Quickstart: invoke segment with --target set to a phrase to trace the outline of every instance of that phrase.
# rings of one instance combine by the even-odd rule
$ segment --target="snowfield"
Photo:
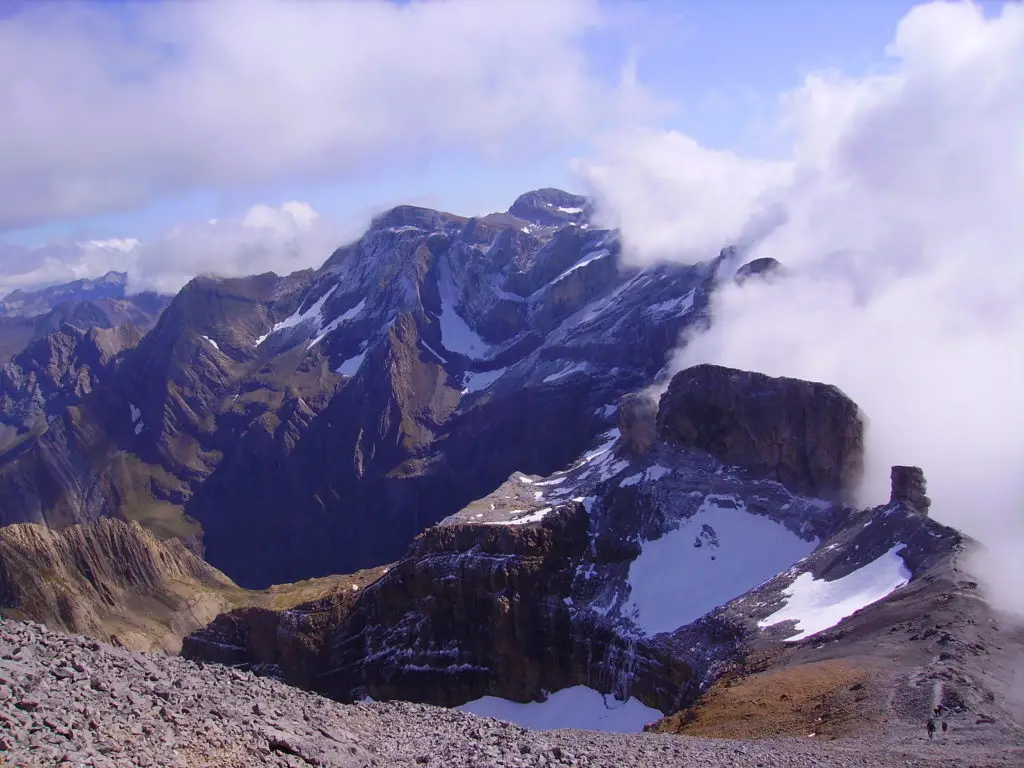
[[[906,546],[900,542],[882,556],[842,578],[830,581],[816,579],[808,572],[801,573],[784,592],[788,599],[780,609],[758,623],[762,628],[795,619],[796,634],[787,638],[787,642],[799,641],[831,628],[853,613],[882,599],[910,581],[912,574],[899,554]]]
[[[620,613],[634,620],[645,633],[651,635],[671,631],[688,624],[779,573],[814,550],[818,541],[806,541],[772,519],[749,513],[740,500],[708,496],[697,513],[660,538],[642,543],[642,552],[630,567],[628,579],[630,597]]]

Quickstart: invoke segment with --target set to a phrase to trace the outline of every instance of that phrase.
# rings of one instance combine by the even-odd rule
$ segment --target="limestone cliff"
[[[677,374],[662,397],[657,423],[661,438],[704,451],[725,462],[742,466],[775,480],[796,491],[827,498],[840,498],[852,491],[862,476],[864,429],[857,405],[834,386],[708,365],[696,365]]]

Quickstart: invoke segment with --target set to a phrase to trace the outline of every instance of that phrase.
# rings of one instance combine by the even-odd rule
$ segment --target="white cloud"
[[[429,3],[222,1],[217,3],[75,4],[34,3],[0,21],[0,101],[6,108],[0,127],[0,230],[139,205],[160,195],[208,186],[226,187],[300,180],[330,180],[382,165],[411,163],[451,149],[513,158],[554,143],[576,139],[644,102],[633,83],[602,86],[583,50],[582,36],[605,23],[595,0],[448,0]]]
[[[598,142],[595,156],[576,161],[574,169],[595,197],[599,224],[621,228],[624,244],[634,262],[650,263],[662,259],[685,259],[695,263],[706,258],[708,253],[735,242],[738,234],[753,223],[774,214],[767,194],[790,178],[789,164],[747,160],[727,151],[708,150],[681,133],[641,129],[625,135],[611,135]]]
[[[223,276],[240,276],[272,271],[282,274],[321,265],[338,245],[359,235],[369,221],[369,214],[342,227],[321,217],[307,202],[291,201],[276,207],[258,203],[238,217],[214,219],[201,223],[180,224],[144,242],[129,238],[48,245],[40,249],[28,250],[14,246],[0,246],[0,296],[17,287],[34,287],[101,275],[111,270],[128,272],[130,291],[152,290],[173,294],[195,275],[208,272]]]
[[[622,223],[624,241],[639,262],[668,256],[691,262],[741,238],[751,246],[745,257],[775,256],[791,270],[787,280],[726,287],[714,301],[714,326],[681,350],[675,363],[680,367],[704,361],[837,384],[864,408],[869,417],[869,470],[862,493],[865,503],[880,503],[887,497],[889,465],[915,462],[926,470],[935,518],[956,525],[985,543],[990,555],[976,563],[999,605],[1024,613],[1024,473],[1024,402],[1019,393],[1024,376],[1024,157],[1024,6],[1008,5],[989,18],[975,5],[937,3],[916,7],[901,21],[889,50],[893,67],[888,75],[853,80],[834,73],[813,77],[781,101],[793,142],[792,157],[783,164],[767,164],[707,150],[676,134],[629,136],[580,168],[605,208]]]

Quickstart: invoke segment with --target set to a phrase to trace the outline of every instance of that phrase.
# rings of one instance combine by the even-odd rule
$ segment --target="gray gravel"
[[[578,731],[532,732],[517,726],[456,711],[408,703],[371,703],[346,706],[290,687],[282,683],[214,665],[202,665],[174,657],[129,652],[80,637],[52,633],[40,625],[0,620],[0,748],[8,766],[319,766],[323,768],[414,766],[465,768],[674,766],[887,768],[891,766],[1019,766],[1024,753],[988,745],[965,754],[952,744],[892,743],[883,738],[822,743],[806,740],[727,741],[645,734],[627,736]]]

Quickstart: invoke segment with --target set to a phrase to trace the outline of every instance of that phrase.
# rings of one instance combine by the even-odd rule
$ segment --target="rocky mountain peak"
[[[746,282],[754,278],[765,279],[769,279],[784,275],[786,270],[778,260],[770,257],[764,257],[755,259],[744,264],[737,270],[733,278],[736,283],[741,285]]]
[[[540,226],[559,226],[571,221],[581,220],[589,208],[588,200],[582,196],[573,194],[554,188],[544,188],[525,193],[518,197],[507,212],[518,218]]]
[[[382,229],[408,227],[430,231],[443,228],[449,222],[464,222],[466,218],[424,207],[409,205],[399,205],[376,216],[372,219],[371,229]]]

